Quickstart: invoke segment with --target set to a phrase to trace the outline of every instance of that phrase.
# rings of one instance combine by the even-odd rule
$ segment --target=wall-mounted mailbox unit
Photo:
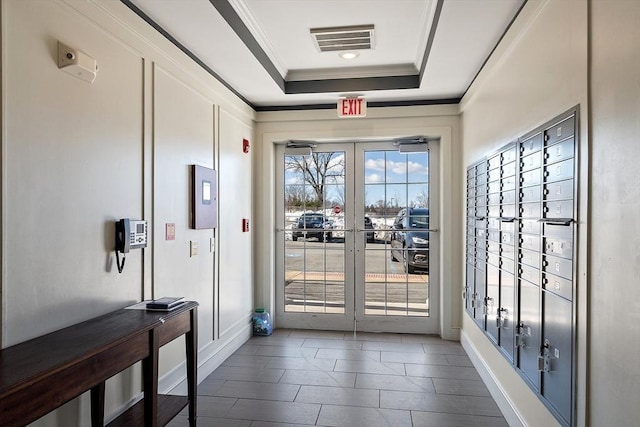
[[[576,247],[578,166],[577,137],[578,109],[575,108],[467,167],[466,273],[463,297],[466,311],[561,423],[566,426],[574,425],[576,314]]]

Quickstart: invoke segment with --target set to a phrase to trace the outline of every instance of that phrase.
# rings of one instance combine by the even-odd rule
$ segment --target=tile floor
[[[339,332],[277,329],[270,337],[253,337],[198,386],[198,427],[221,426],[265,427],[286,426],[343,426],[347,427],[408,426],[460,427],[507,426],[506,421],[459,343],[445,341],[432,336],[393,334],[347,333]],[[172,427],[188,426],[186,409],[167,426]]]

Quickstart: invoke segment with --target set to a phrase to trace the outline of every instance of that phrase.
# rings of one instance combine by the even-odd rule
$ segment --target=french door
[[[351,142],[347,143],[317,143],[305,153],[278,145],[276,186],[277,249],[276,305],[279,327],[392,332],[439,333],[438,251],[437,183],[434,182],[438,142],[420,145],[421,152],[400,152],[392,142]]]

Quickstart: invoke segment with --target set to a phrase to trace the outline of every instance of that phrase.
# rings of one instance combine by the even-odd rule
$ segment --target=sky
[[[356,170],[363,171],[362,176],[355,177],[357,186],[364,191],[365,206],[385,205],[394,207],[415,206],[425,206],[428,199],[428,184],[429,180],[428,153],[400,153],[396,150],[377,150],[373,151],[364,151],[364,155],[354,160],[361,162],[361,167],[353,166]],[[335,152],[328,167],[336,176],[329,177],[325,182],[328,186],[326,193],[328,199],[343,204],[345,174],[344,165],[354,165],[345,156],[345,152]],[[285,185],[291,191],[300,190],[304,187],[310,190],[310,186],[304,182],[303,172],[289,169],[285,171]],[[287,156],[302,160],[302,156]]]

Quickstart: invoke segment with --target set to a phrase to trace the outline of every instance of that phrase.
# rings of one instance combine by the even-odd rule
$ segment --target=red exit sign
[[[367,104],[365,98],[344,98],[339,100],[337,106],[338,113],[338,117],[344,118],[351,117],[365,117],[366,115]]]

